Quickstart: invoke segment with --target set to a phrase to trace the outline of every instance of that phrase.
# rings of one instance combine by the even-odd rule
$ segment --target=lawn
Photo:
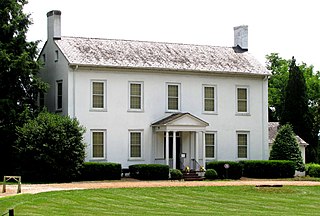
[[[163,215],[269,215],[320,215],[320,206],[319,202],[320,194],[320,187],[314,186],[305,187],[291,186],[287,186],[279,188],[257,188],[253,186],[230,186],[228,187],[171,187],[149,188],[128,188],[84,190],[49,192],[31,195],[32,194],[26,194],[10,197],[0,198],[0,215],[7,213],[9,208],[14,208],[15,215],[87,215]]]

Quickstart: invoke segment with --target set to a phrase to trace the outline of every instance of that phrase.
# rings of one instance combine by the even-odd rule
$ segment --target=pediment
[[[208,123],[201,119],[189,113],[175,113],[156,122],[151,125],[154,126],[186,126],[201,127],[205,127],[209,125]]]

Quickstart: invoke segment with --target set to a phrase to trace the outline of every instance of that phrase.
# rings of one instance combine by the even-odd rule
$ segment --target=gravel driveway
[[[254,186],[258,185],[267,186],[285,185],[300,186],[320,186],[320,182],[312,181],[300,181],[266,180],[252,179],[230,180],[218,181],[220,180],[212,181],[169,181],[171,180],[163,181],[141,181],[129,178],[123,178],[122,180],[106,181],[82,182],[65,183],[57,184],[22,184],[22,194],[34,194],[44,192],[52,191],[69,190],[88,189],[109,188],[118,188],[141,187],[162,187],[201,186],[239,186],[250,185]],[[2,197],[16,195],[17,189],[17,183],[12,185],[7,185],[7,191],[6,193],[0,193],[0,198]],[[2,192],[2,184],[1,186],[1,192]]]

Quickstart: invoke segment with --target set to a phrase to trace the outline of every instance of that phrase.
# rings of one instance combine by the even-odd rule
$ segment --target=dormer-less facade
[[[267,87],[269,72],[247,52],[248,47],[243,47],[239,44],[234,47],[221,47],[183,44],[73,37],[61,37],[61,11],[52,11],[47,14],[48,18],[48,39],[40,55],[45,65],[41,72],[41,77],[51,85],[49,91],[41,100],[49,111],[77,118],[86,129],[84,137],[86,144],[86,161],[105,161],[121,163],[123,167],[139,163],[152,163],[167,164],[171,167],[183,169],[186,165],[195,170],[211,160],[247,160],[268,159],[269,153],[268,138],[267,98],[268,92]],[[242,32],[238,34],[242,44],[249,44],[243,40],[248,37]]]

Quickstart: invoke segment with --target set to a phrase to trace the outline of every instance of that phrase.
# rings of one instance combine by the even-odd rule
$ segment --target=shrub
[[[170,173],[171,180],[181,180],[183,177],[183,175],[181,171],[177,169],[172,169],[171,168]]]
[[[206,169],[213,169],[217,172],[219,180],[220,179],[240,179],[242,175],[242,167],[240,163],[232,161],[211,161],[213,162],[208,162],[206,165]],[[229,164],[229,168],[227,170],[224,166],[225,164]]]
[[[247,177],[256,178],[291,178],[294,176],[295,172],[295,165],[293,161],[270,160],[253,160],[251,161],[241,161],[241,163],[243,167],[243,176]]]
[[[130,165],[129,167],[130,175],[131,177],[143,180],[167,180],[169,176],[169,167],[168,165],[154,164],[137,164],[135,165]]]
[[[311,164],[307,164],[306,167],[306,175],[309,175],[311,177],[320,177],[320,164],[310,163]]]
[[[270,160],[289,160],[294,162],[295,164],[295,169],[301,172],[305,170],[301,153],[298,142],[291,126],[287,124],[287,125],[282,126],[279,130],[271,149],[270,154]]]
[[[26,181],[51,182],[65,182],[74,180],[79,175],[85,156],[85,145],[83,142],[83,134],[85,130],[82,126],[80,126],[78,121],[67,116],[62,116],[50,113],[44,112],[38,115],[35,119],[27,121],[23,126],[17,128],[17,135],[18,137],[15,146],[16,151],[19,161],[20,173]]]
[[[205,173],[205,178],[208,179],[213,180],[218,178],[218,176],[217,172],[213,169],[207,169]]]
[[[121,164],[116,163],[104,162],[85,162],[82,169],[81,170],[81,174],[79,180],[91,181],[98,180],[116,180],[121,179]]]

